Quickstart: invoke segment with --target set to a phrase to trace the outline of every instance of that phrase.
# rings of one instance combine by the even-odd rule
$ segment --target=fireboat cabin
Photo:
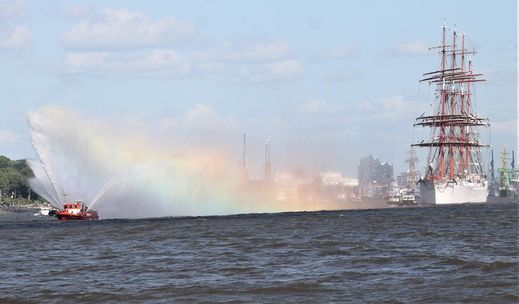
[[[63,208],[60,212],[56,213],[56,217],[60,220],[97,220],[99,217],[97,211],[88,211],[88,207],[81,201],[77,201],[72,203],[65,203]]]

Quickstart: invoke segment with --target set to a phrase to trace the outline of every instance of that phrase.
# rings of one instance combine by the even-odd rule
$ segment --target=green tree
[[[30,187],[28,183],[28,179],[34,176],[32,169],[28,165],[26,160],[11,160],[5,156],[0,156],[0,189],[5,196],[11,196],[14,192],[15,198],[21,197],[28,198],[30,191]]]
[[[9,167],[11,163],[11,160],[5,156],[1,155],[0,156],[0,169],[3,169]]]

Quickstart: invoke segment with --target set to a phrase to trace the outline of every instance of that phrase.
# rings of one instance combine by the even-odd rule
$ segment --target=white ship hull
[[[421,200],[422,204],[432,204],[436,205],[445,204],[480,203],[484,203],[487,201],[488,191],[488,182],[485,180],[481,182],[471,182],[464,180],[459,180],[455,182],[444,180],[435,181],[425,180],[421,180],[420,184]]]

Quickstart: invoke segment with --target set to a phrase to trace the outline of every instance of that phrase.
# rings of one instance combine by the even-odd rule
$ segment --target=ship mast
[[[476,54],[475,50],[467,51],[465,44],[465,34],[458,35],[456,29],[452,30],[452,44],[447,44],[447,27],[444,22],[442,29],[442,42],[440,46],[430,48],[430,50],[438,49],[441,57],[439,70],[423,74],[423,79],[419,82],[426,82],[436,86],[436,97],[434,113],[427,115],[423,114],[416,119],[414,126],[430,127],[432,135],[430,139],[411,146],[429,147],[427,178],[432,180],[445,179],[453,180],[457,178],[466,178],[474,174],[479,175],[483,174],[480,149],[489,146],[480,142],[475,127],[489,126],[489,120],[473,113],[471,83],[485,81],[480,74],[472,72],[472,59],[466,60],[466,56]]]
[[[417,157],[415,149],[411,147],[411,148],[408,152],[408,157],[405,161],[408,165],[408,169],[405,176],[406,178],[406,188],[409,190],[416,191],[417,189],[416,184],[418,180],[418,177],[419,173],[416,168],[416,164],[418,161],[418,157]]]
[[[510,157],[509,158],[510,153],[507,152],[506,146],[504,146],[501,154],[502,166],[502,167],[497,169],[500,174],[500,182],[501,188],[505,190],[509,190],[510,188],[510,180],[512,179],[513,175],[513,169],[508,168]]]

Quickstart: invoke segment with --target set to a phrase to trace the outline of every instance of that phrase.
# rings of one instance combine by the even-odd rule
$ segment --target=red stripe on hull
[[[59,221],[60,220],[66,221],[69,220],[95,220],[99,219],[98,213],[96,211],[92,211],[90,212],[83,212],[76,214],[70,214],[66,212],[62,212],[55,214]]]

